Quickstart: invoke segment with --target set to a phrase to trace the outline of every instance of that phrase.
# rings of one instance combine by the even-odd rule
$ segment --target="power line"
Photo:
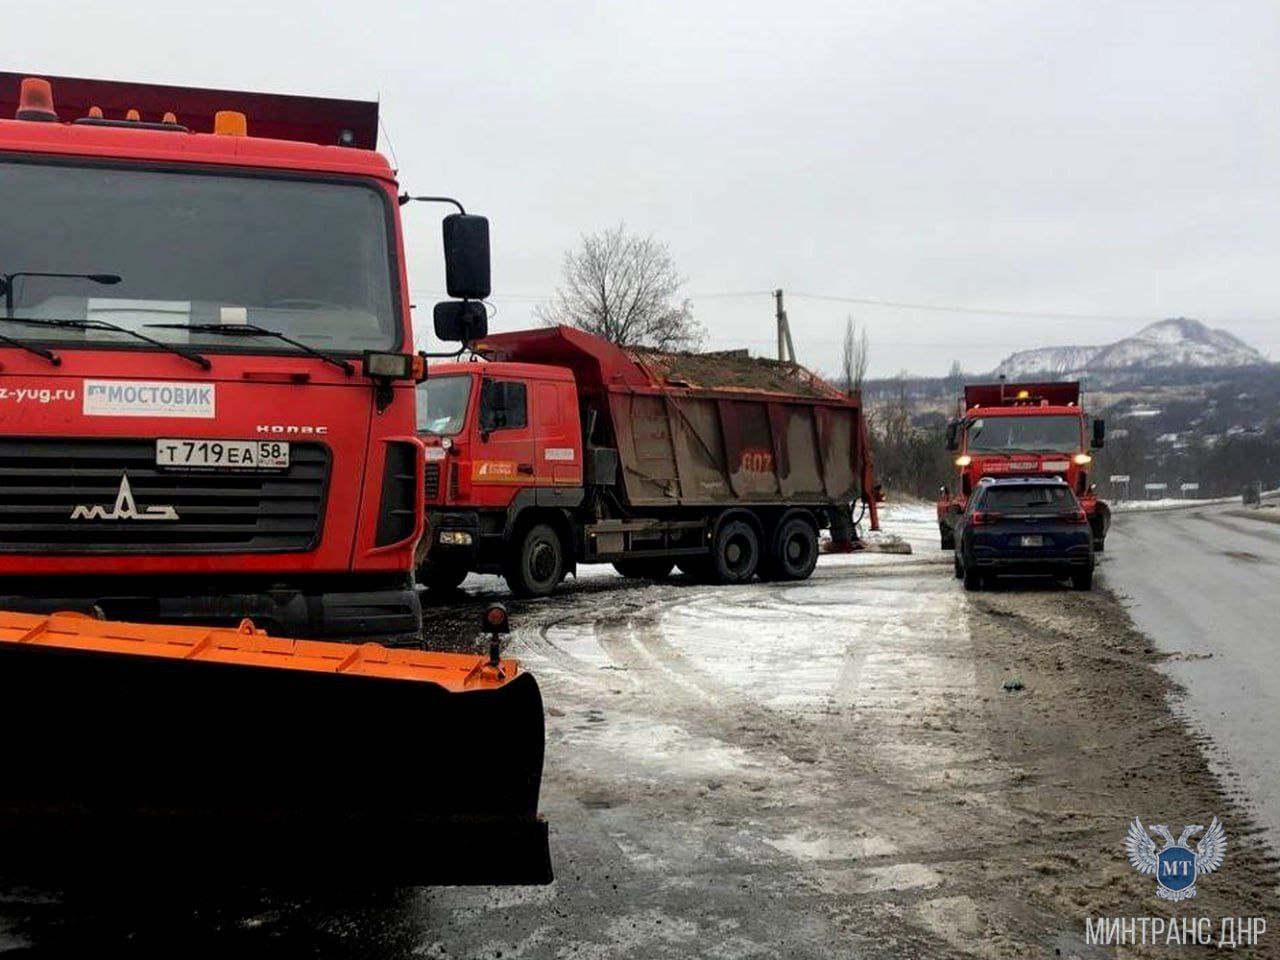
[[[997,316],[1020,319],[1051,319],[1077,321],[1148,323],[1168,318],[1167,316],[1078,313],[1050,311],[1020,310],[899,301],[874,298],[792,291],[788,290],[788,295],[797,298],[897,309],[904,309],[956,314],[986,316]],[[693,300],[719,298],[768,296],[772,291],[742,291],[689,296]],[[1277,321],[1273,318],[1229,318],[1223,319],[1201,318],[1208,322],[1244,325],[1272,323]]]
[[[1150,323],[1169,318],[1165,316],[1080,313],[992,308],[890,300],[875,298],[788,291],[788,296],[795,298],[895,309],[966,315],[1003,317],[1007,318],[1096,322]],[[745,290],[688,294],[688,300],[736,299],[774,296],[774,290]],[[489,299],[496,302],[525,303],[537,304],[550,302],[553,297],[519,293],[493,295]],[[1277,318],[1213,318],[1199,317],[1203,322],[1239,325],[1259,325],[1277,322]],[[445,295],[443,291],[423,291],[429,295]]]
[[[811,299],[892,308],[976,315],[999,316],[1028,319],[1094,320],[1103,321],[1149,322],[1155,318],[1150,316],[1116,315],[1047,312],[918,303],[811,293],[793,292],[791,296]]]

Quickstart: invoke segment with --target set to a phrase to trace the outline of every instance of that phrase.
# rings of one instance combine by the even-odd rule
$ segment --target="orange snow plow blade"
[[[551,875],[546,823],[537,814],[544,748],[543,709],[537,683],[512,660],[491,661],[486,657],[270,637],[247,622],[238,629],[139,625],[64,613],[50,616],[0,612],[0,728],[5,732],[0,782],[0,875],[57,880],[136,873],[256,882],[331,879],[360,883],[449,884],[549,883]]]

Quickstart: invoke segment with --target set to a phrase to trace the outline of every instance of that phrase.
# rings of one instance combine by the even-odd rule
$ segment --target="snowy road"
[[[1085,594],[1034,579],[971,595],[953,578],[950,555],[939,550],[931,506],[889,507],[884,529],[912,542],[913,556],[872,553],[823,558],[811,581],[709,588],[686,580],[652,585],[592,569],[547,600],[510,603],[514,631],[509,651],[537,676],[546,703],[547,751],[541,808],[549,821],[556,882],[548,887],[364,890],[359,894],[244,890],[200,899],[183,890],[104,898],[0,888],[0,949],[24,956],[154,952],[192,943],[221,956],[267,952],[315,956],[469,958],[842,958],[1096,956],[1082,945],[1086,916],[1147,914],[1157,906],[1151,881],[1128,867],[1121,840],[1134,814],[1185,824],[1214,811],[1234,830],[1244,819],[1211,773],[1200,747],[1167,706],[1173,683],[1157,670],[1151,644],[1104,589]],[[1277,915],[1274,870],[1243,840],[1195,901],[1206,916]],[[471,577],[464,590],[428,610],[428,642],[462,648],[474,643],[479,614],[493,597],[508,598],[494,577]],[[1123,519],[1106,557],[1116,574],[1128,558]],[[417,761],[429,757],[432,736],[466,736],[466,731],[426,731]]]
[[[966,594],[952,576],[950,555],[939,550],[932,506],[890,508],[884,528],[911,541],[915,554],[826,557],[810,582],[719,588],[686,584],[638,585],[595,570],[569,595],[520,610],[512,649],[541,680],[549,708],[545,810],[550,821],[558,884],[544,892],[432,891],[424,910],[436,920],[426,954],[559,957],[744,956],[796,957],[1079,954],[1081,918],[1093,909],[1132,910],[1148,892],[1124,860],[1119,842],[1125,822],[1158,795],[1171,816],[1227,807],[1197,748],[1165,707],[1168,686],[1147,663],[1147,642],[1103,591],[1083,595],[1044,581],[1010,582],[992,593]],[[1242,861],[1232,890],[1212,891],[1235,909],[1259,888]],[[499,584],[474,577],[468,586],[483,595]],[[1024,684],[1019,693],[1003,692],[1007,679]]]
[[[1134,514],[1116,513],[1103,578],[1126,600],[1136,623],[1169,657],[1166,670],[1188,691],[1183,705],[1189,719],[1214,740],[1217,765],[1242,793],[1276,849],[1280,851],[1280,751],[1276,746],[1276,731],[1280,729],[1280,522],[1280,509],[1244,510],[1238,504]]]

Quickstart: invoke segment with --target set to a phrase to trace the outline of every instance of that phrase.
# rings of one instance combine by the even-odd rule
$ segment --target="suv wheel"
[[[967,591],[976,591],[982,589],[984,583],[984,579],[982,575],[978,570],[966,566],[963,569],[962,576],[964,587]]]

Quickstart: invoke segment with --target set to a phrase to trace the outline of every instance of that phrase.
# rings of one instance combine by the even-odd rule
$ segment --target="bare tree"
[[[579,247],[566,253],[562,270],[562,281],[549,304],[535,308],[537,319],[548,325],[565,324],[596,334],[622,346],[649,346],[664,350],[694,349],[701,341],[703,330],[693,317],[688,299],[676,300],[684,281],[675,268],[666,245],[651,238],[627,233],[623,224],[615,228],[584,236]]]
[[[858,330],[851,316],[846,319],[846,327],[844,335],[842,363],[842,388],[849,394],[861,390],[868,364],[868,338],[865,326]]]

